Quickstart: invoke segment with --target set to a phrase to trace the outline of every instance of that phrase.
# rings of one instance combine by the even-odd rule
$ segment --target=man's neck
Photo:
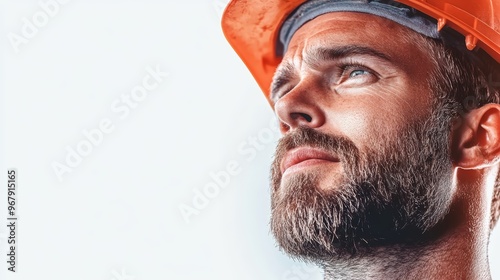
[[[354,257],[347,259],[338,260],[324,265],[324,270],[325,280],[342,279],[438,279],[442,280],[451,279],[491,279],[489,272],[489,268],[487,258],[480,258],[472,253],[473,249],[470,245],[465,247],[448,244],[419,246],[417,247],[407,248],[399,247],[383,248],[375,249],[371,252],[358,257]]]
[[[491,279],[487,255],[489,228],[481,219],[469,219],[463,213],[471,210],[467,205],[460,203],[455,204],[446,222],[445,220],[424,238],[428,242],[422,242],[417,245],[398,245],[361,250],[355,257],[339,258],[323,264],[325,280],[338,279],[438,279],[443,280],[454,279]]]

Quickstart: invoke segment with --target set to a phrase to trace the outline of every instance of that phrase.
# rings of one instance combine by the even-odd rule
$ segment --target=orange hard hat
[[[301,0],[232,0],[227,6],[222,19],[222,28],[227,40],[249,69],[270,103],[270,87],[274,73],[282,58],[279,54],[278,38],[282,24],[293,11],[307,1]],[[436,30],[441,30],[444,26],[448,26],[465,36],[464,44],[470,51],[477,47],[482,49],[500,64],[500,19],[498,15],[500,11],[500,1],[492,0],[395,0],[433,18],[437,21]]]

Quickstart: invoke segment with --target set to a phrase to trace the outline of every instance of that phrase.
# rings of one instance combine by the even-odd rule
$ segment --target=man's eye
[[[364,67],[357,65],[350,65],[343,67],[340,77],[337,84],[342,84],[352,86],[361,86],[370,84],[375,82],[379,79],[373,72],[369,70]]]
[[[367,74],[371,74],[368,71],[360,69],[356,69],[358,70],[354,70],[350,72],[349,77],[352,78],[360,75]]]
[[[275,94],[275,98],[276,100],[274,101],[278,101],[280,99],[290,91],[293,87],[292,87],[288,85],[289,86],[284,86]]]

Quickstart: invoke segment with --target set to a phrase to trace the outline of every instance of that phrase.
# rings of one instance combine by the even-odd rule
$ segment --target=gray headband
[[[411,8],[393,1],[386,1],[394,4],[387,4],[370,0],[312,0],[306,2],[293,12],[283,24],[280,29],[279,40],[280,45],[277,48],[277,55],[282,56],[286,51],[294,33],[307,22],[321,15],[332,12],[358,12],[371,14],[386,18],[402,25],[428,37],[436,39],[441,38],[437,28],[436,23],[423,14]]]

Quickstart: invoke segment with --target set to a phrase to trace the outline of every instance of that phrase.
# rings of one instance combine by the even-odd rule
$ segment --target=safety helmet
[[[227,40],[246,65],[270,103],[270,87],[274,73],[281,61],[280,48],[278,42],[281,27],[290,14],[307,1],[301,0],[232,0],[225,9],[222,20],[222,28]],[[464,36],[464,44],[469,51],[477,48],[481,48],[495,60],[500,63],[500,19],[498,15],[500,11],[500,1],[493,0],[394,0],[400,3],[412,8],[436,20],[436,28],[438,32],[446,25]],[[370,0],[351,0],[358,1],[372,2]]]

